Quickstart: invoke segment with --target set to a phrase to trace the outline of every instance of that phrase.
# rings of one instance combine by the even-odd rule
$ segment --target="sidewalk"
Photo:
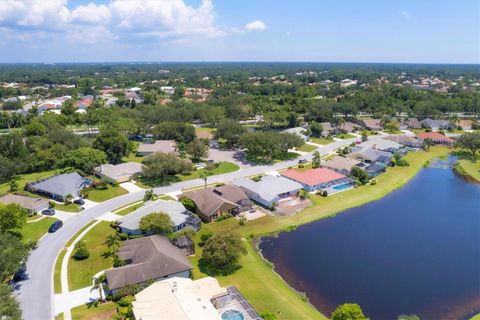
[[[65,293],[55,294],[55,315],[62,313],[64,313],[64,318],[67,319],[66,314],[70,314],[70,310],[75,307],[97,300],[100,297],[98,289],[91,290],[92,287],[88,287]]]

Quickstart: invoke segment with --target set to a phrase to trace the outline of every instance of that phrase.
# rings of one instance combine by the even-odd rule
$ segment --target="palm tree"
[[[91,289],[90,288],[90,292],[94,290],[99,290],[99,294],[100,298],[98,298],[102,301],[104,300],[103,297],[104,282],[105,278],[104,274],[103,274],[98,277],[93,278],[93,285]]]
[[[207,181],[209,174],[206,172],[202,172],[200,175],[200,177],[203,181],[204,179],[204,187],[207,188]]]
[[[65,204],[67,204],[67,205],[72,203],[74,198],[72,194],[67,194],[64,199]]]
[[[428,151],[433,144],[433,140],[431,138],[427,138],[423,140],[422,149],[426,151]]]
[[[119,237],[115,235],[108,235],[104,243],[114,254],[116,247],[118,247],[120,243],[119,241]]]
[[[314,151],[312,161],[312,168],[319,168],[321,164],[321,156],[319,152],[318,151]]]

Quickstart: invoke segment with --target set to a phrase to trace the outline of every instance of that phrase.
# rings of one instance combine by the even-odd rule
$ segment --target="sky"
[[[201,61],[299,61],[322,62],[389,62],[412,63],[480,63],[480,0],[222,0],[0,0],[0,63],[15,62],[120,62]]]

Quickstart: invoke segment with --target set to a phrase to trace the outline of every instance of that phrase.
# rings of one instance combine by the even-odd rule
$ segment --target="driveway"
[[[55,299],[53,293],[53,279],[54,263],[58,254],[73,235],[89,222],[110,211],[133,202],[142,200],[145,190],[124,195],[98,204],[75,215],[64,222],[64,226],[54,233],[48,233],[39,241],[37,249],[32,251],[27,262],[27,270],[28,278],[24,281],[19,282],[15,292],[22,307],[24,319],[33,320],[42,320],[53,319]],[[237,171],[220,175],[209,177],[208,183],[226,182],[239,178],[253,176],[269,171],[281,170],[297,164],[299,159],[311,160],[312,152],[297,159],[264,166],[247,166]],[[155,188],[154,193],[161,194],[202,186],[204,182],[201,178],[176,183],[169,186]],[[357,138],[333,142],[328,145],[322,146],[317,149],[323,157],[336,149],[351,144]]]
[[[99,294],[99,290],[97,289],[92,290],[91,287],[87,287],[78,290],[67,292],[69,293],[55,294],[54,298],[55,304],[55,314],[59,314],[70,310],[75,307],[97,300],[100,296]]]

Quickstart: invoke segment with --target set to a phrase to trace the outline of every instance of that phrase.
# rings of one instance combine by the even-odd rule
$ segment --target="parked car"
[[[86,202],[82,199],[78,199],[74,200],[74,203],[78,205],[84,205],[85,203]]]
[[[201,169],[205,168],[206,164],[205,166],[205,163],[196,163],[195,166],[197,169]]]
[[[48,231],[49,233],[53,233],[55,232],[63,226],[63,222],[60,220],[58,220],[54,222],[50,227]]]
[[[25,262],[24,264],[23,262],[20,268],[15,274],[12,280],[14,281],[12,282],[17,282],[19,281],[26,280],[28,277],[26,266]]]
[[[42,213],[43,215],[52,216],[55,214],[55,210],[53,209],[46,209],[42,211]]]
[[[297,161],[299,162],[297,163],[302,164],[307,162],[307,160],[305,159],[301,159]]]

